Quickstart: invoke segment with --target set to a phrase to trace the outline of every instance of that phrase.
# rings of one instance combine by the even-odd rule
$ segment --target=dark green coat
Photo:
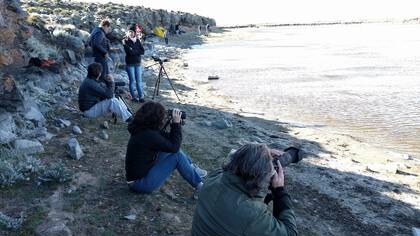
[[[200,192],[197,206],[195,211],[192,228],[192,236],[222,236],[235,235],[239,236],[246,235],[253,236],[276,235],[282,236],[297,235],[295,216],[291,206],[290,196],[282,190],[278,202],[281,207],[279,216],[276,219],[263,201],[263,196],[251,197],[246,190],[242,180],[237,176],[228,172],[218,170],[209,176]]]

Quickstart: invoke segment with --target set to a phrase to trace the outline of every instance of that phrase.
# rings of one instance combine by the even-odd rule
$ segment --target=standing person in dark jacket
[[[200,169],[197,165],[193,164],[189,157],[180,149],[182,139],[182,135],[180,122],[181,113],[178,109],[174,109],[172,115],[172,120],[169,134],[160,130],[164,127],[165,118],[167,113],[164,107],[159,103],[149,101],[144,104],[136,113],[133,121],[129,124],[128,129],[131,135],[127,148],[125,164],[127,184],[131,190],[140,193],[149,193],[161,186],[174,170],[176,169],[185,180],[195,189],[195,193],[198,193],[203,185],[202,180],[208,173],[204,170]]]
[[[101,64],[97,63],[93,63],[88,66],[88,73],[87,78],[85,78],[80,87],[78,97],[79,108],[83,113],[87,117],[91,118],[95,118],[107,114],[111,112],[115,114],[120,118],[127,122],[131,121],[131,114],[128,110],[124,102],[114,97],[115,83],[110,75],[107,76],[105,82],[107,83],[102,83],[100,79],[101,75],[102,68]]]
[[[129,87],[131,96],[134,102],[144,102],[142,90],[142,76],[141,61],[141,57],[144,53],[144,49],[141,42],[136,33],[136,25],[131,25],[128,29],[127,35],[122,42],[126,54],[125,58],[126,66],[126,71],[129,78]],[[136,83],[138,97],[137,99],[134,93],[134,83]]]
[[[243,236],[247,235],[252,236],[256,235],[261,236],[269,235],[284,236],[296,236],[297,232],[295,215],[292,209],[290,196],[286,192],[284,188],[284,179],[283,170],[278,160],[277,164],[279,167],[278,172],[274,169],[272,161],[272,155],[279,155],[281,151],[270,149],[265,144],[246,144],[239,149],[230,156],[230,162],[221,169],[210,174],[203,187],[200,192],[193,220],[192,231],[192,236]],[[273,212],[269,210],[264,200],[263,190],[267,189],[268,185],[270,185],[273,203]]]
[[[95,60],[95,62],[100,63],[102,66],[102,72],[101,79],[104,80],[109,73],[109,69],[107,60],[109,55],[108,54],[111,49],[110,46],[110,42],[106,35],[111,32],[110,22],[108,20],[104,20],[100,23],[99,27],[96,27],[92,30],[91,35],[91,45],[93,52],[93,56]]]

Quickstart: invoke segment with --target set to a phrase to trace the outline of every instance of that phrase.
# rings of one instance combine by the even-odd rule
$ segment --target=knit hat
[[[131,24],[127,29],[129,31],[131,31],[136,32],[136,25],[135,24]]]

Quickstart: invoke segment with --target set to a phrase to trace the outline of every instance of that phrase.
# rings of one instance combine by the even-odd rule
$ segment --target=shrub
[[[0,187],[8,186],[12,185],[20,181],[29,179],[31,175],[37,172],[43,168],[41,161],[37,159],[23,154],[15,150],[4,148],[0,148]]]
[[[38,175],[39,183],[46,182],[55,182],[62,183],[67,181],[71,179],[74,173],[66,167],[62,161],[50,164],[46,166],[42,164],[42,163],[39,159],[27,156],[15,150],[2,147],[0,147],[0,187],[10,186],[20,181],[29,180],[33,175]]]
[[[18,218],[16,218],[10,217],[6,215],[1,212],[0,213],[0,224],[4,225],[6,228],[11,229],[18,229],[21,225],[23,221],[23,217],[21,213],[21,216]]]
[[[30,56],[39,58],[44,59],[52,59],[57,60],[59,57],[58,50],[57,48],[48,46],[40,41],[36,38],[32,36],[32,37],[27,40],[26,44],[30,52]]]
[[[42,175],[37,178],[43,182],[57,182],[62,183],[71,180],[72,176],[73,176],[73,172],[68,169],[61,160],[57,162],[52,164],[44,168],[42,172]]]

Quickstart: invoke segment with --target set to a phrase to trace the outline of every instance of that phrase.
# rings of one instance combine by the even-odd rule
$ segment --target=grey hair
[[[223,166],[223,171],[228,171],[240,177],[244,181],[246,189],[251,196],[255,196],[257,194],[262,190],[268,188],[273,172],[274,168],[272,162],[272,158],[270,154],[269,148],[264,144],[249,143],[251,144],[246,144],[234,152],[229,155],[230,159],[229,163]]]

